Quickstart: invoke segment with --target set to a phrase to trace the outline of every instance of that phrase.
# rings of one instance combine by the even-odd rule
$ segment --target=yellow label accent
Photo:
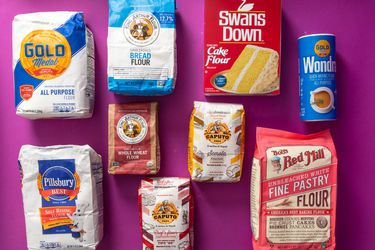
[[[235,157],[231,158],[231,164],[233,164],[240,160],[241,156],[241,154],[236,155]]]
[[[232,115],[232,120],[234,120],[238,118],[242,115],[243,111],[244,110],[240,110],[238,111]]]
[[[50,221],[42,224],[44,230],[46,230],[57,227],[61,226],[70,225],[73,223],[70,219],[59,219],[61,220]]]
[[[189,129],[188,148],[188,170],[191,176],[193,176],[193,147],[194,147],[193,143],[195,135],[194,134],[194,120],[196,111],[195,107],[191,115],[189,125]]]
[[[203,171],[203,166],[197,162],[195,161],[193,166],[195,171],[197,169]]]

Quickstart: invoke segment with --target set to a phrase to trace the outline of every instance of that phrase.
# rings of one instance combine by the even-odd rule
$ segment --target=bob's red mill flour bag
[[[253,245],[255,250],[278,249],[295,249],[299,250],[326,249],[331,250],[335,249],[336,194],[337,176],[337,160],[335,148],[329,130],[309,135],[302,135],[273,129],[257,128],[256,139],[256,145],[253,162],[252,171],[251,198],[251,221],[253,236]]]
[[[155,101],[150,103],[109,104],[109,118],[109,140],[108,144],[109,148],[109,174],[155,174],[159,171],[160,165],[159,139],[158,134],[158,128],[157,107],[158,105]]]
[[[189,128],[188,165],[192,180],[204,182],[238,182],[241,176],[244,150],[244,127],[245,125],[243,105],[239,104],[210,103],[202,102],[195,102],[193,111],[191,116]]]
[[[141,181],[141,185],[138,194],[138,198],[140,217],[140,222],[142,233],[143,250],[164,250],[168,249],[173,250],[193,250],[193,200],[190,183],[190,180],[186,178],[154,178],[152,179],[145,179]]]
[[[205,0],[204,63],[204,93],[207,95],[276,95],[280,93],[279,87],[280,83],[281,25],[281,0]]]

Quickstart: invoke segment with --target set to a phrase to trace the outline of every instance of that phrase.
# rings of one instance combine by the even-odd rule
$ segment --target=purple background
[[[18,151],[22,144],[46,145],[63,144],[89,144],[102,155],[105,168],[107,164],[107,103],[158,100],[160,104],[160,128],[162,163],[160,176],[188,176],[187,164],[188,122],[194,100],[244,103],[247,114],[246,153],[242,181],[237,184],[193,184],[196,204],[195,213],[195,242],[197,250],[234,250],[251,249],[251,239],[249,217],[249,197],[250,165],[254,147],[255,127],[260,126],[282,129],[302,133],[310,133],[331,127],[339,158],[337,226],[337,250],[371,250],[375,231],[374,199],[375,179],[373,159],[375,147],[374,135],[375,127],[373,90],[375,66],[375,35],[373,27],[375,20],[375,0],[333,0],[287,0],[283,1],[281,95],[276,97],[218,97],[204,98],[203,93],[203,0],[177,0],[178,8],[177,28],[178,38],[178,78],[175,93],[165,97],[149,98],[117,96],[107,91],[106,70],[107,0],[0,0],[0,24],[1,30],[0,61],[0,139],[1,178],[0,183],[0,249],[15,250],[26,249],[25,228],[17,160]],[[11,22],[15,14],[22,13],[55,10],[84,10],[87,23],[94,32],[96,43],[97,91],[94,118],[85,120],[47,120],[31,121],[15,116],[12,76],[11,33]],[[338,91],[338,121],[309,124],[299,121],[299,112],[297,50],[297,38],[303,34],[329,32],[337,35]],[[105,234],[100,249],[121,250],[141,249],[141,241],[137,205],[137,189],[141,176],[110,176],[105,172],[104,182],[105,206]]]

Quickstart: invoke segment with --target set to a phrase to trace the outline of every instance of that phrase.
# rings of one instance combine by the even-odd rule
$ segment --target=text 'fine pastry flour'
[[[302,135],[274,129],[257,128],[256,139],[256,145],[253,162],[252,171],[251,198],[251,221],[253,236],[253,244],[254,250],[272,249],[276,250],[287,249],[303,249],[307,250],[318,249],[335,250],[336,193],[337,185],[337,158],[334,144],[329,130],[309,135]]]

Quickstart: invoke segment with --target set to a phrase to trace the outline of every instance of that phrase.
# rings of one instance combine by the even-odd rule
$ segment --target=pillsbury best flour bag
[[[253,250],[260,250],[270,249],[275,250],[283,250],[287,249],[304,250],[322,249],[335,250],[335,231],[337,184],[337,159],[335,147],[329,130],[309,135],[302,135],[274,129],[257,128],[256,137],[256,144],[252,168],[251,201],[251,221],[253,236]]]
[[[109,18],[108,41],[108,78],[109,90],[116,93],[131,95],[164,95],[172,93],[174,89],[176,73],[176,42],[175,19],[175,0],[109,0]]]
[[[26,227],[28,249],[32,250],[43,249],[69,249],[73,250],[88,249],[95,249],[102,238],[103,232],[102,174],[102,164],[101,157],[90,146],[75,146],[71,145],[61,146],[39,147],[26,145],[21,148],[19,156],[19,163],[22,179],[22,188]]]
[[[38,13],[16,15],[13,22],[13,64],[15,91],[16,113],[21,116],[32,119],[47,118],[87,118],[92,116],[94,100],[95,83],[94,74],[94,46],[93,35],[85,25],[83,14],[78,12],[42,12]]]

